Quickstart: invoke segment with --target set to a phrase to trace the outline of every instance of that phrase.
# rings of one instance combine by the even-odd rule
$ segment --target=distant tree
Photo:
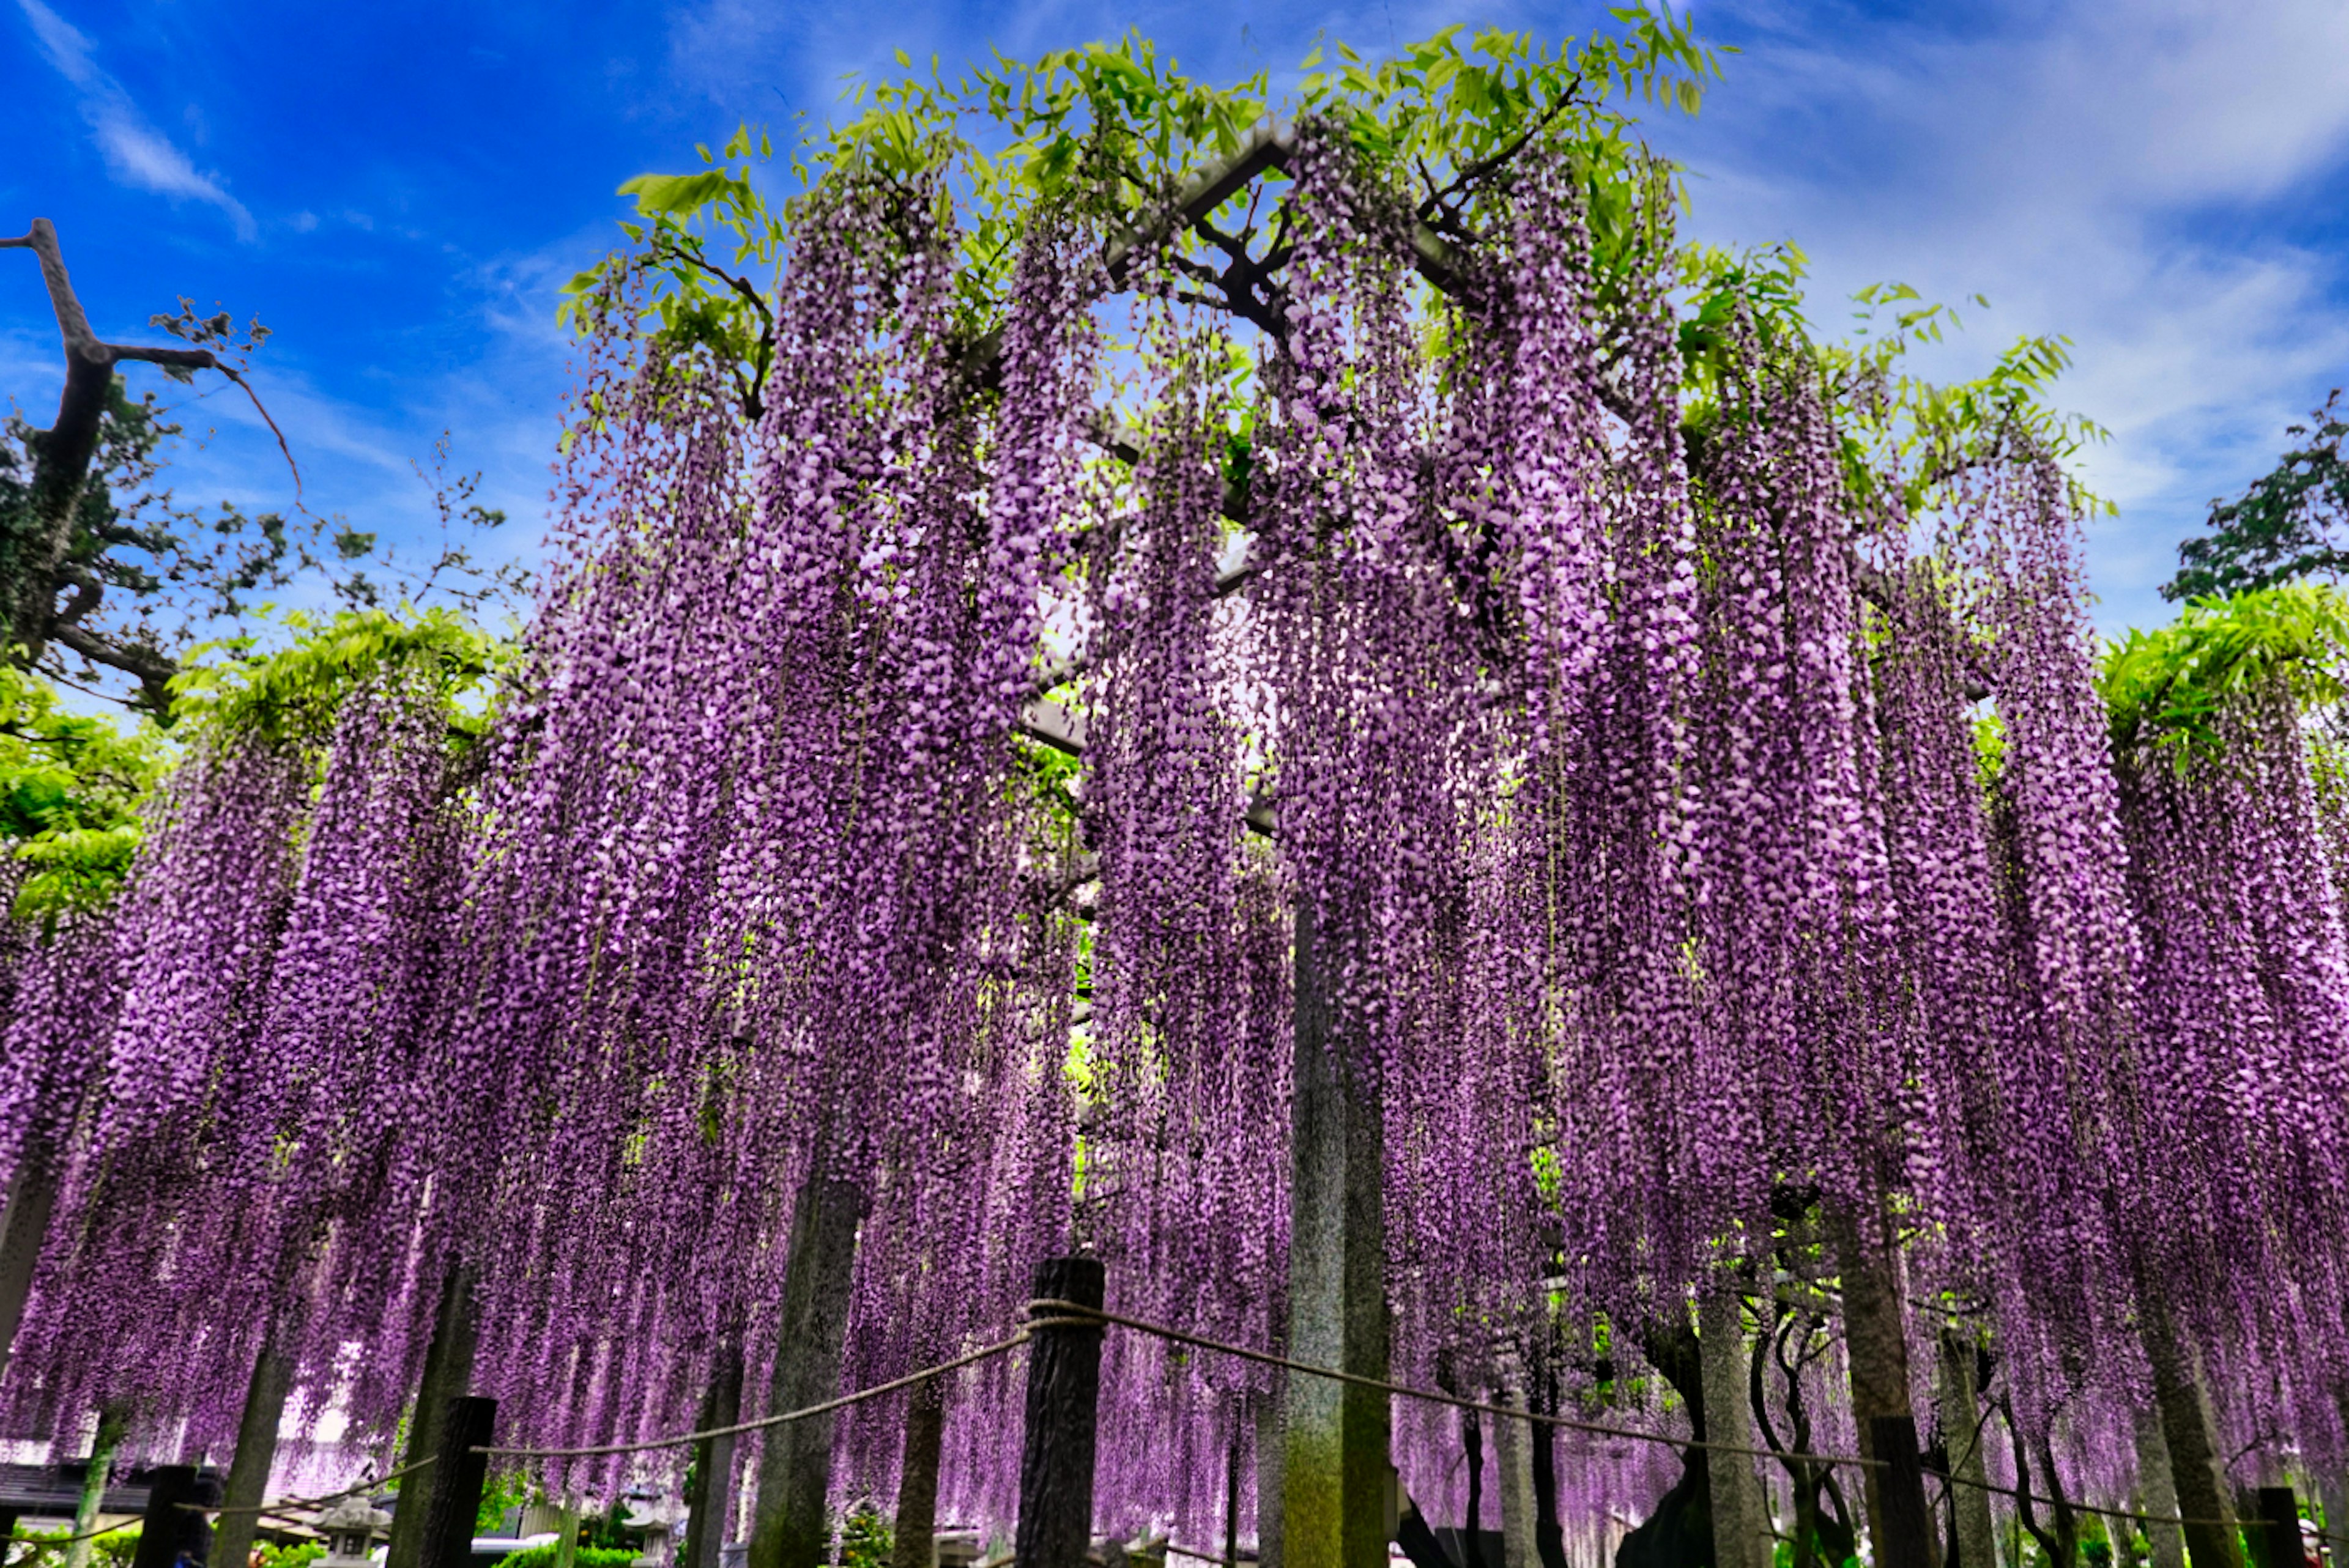
[[[2349,524],[2349,458],[2343,449],[2349,439],[2349,418],[2340,407],[2341,390],[2336,388],[2305,423],[2286,427],[2294,442],[2273,470],[2254,481],[2239,500],[2211,502],[2209,534],[2180,543],[2181,571],[2159,591],[2172,601],[2265,588],[2312,575],[2338,581],[2349,562],[2340,531]]]
[[[171,686],[184,648],[208,626],[241,614],[255,596],[291,588],[307,578],[348,605],[378,604],[387,587],[415,601],[436,590],[472,609],[522,584],[518,568],[482,570],[450,535],[451,526],[497,527],[504,514],[473,501],[477,478],[445,480],[446,438],[437,447],[433,486],[443,526],[438,559],[413,570],[378,545],[378,536],[304,509],[292,451],[246,377],[250,356],[270,335],[256,319],[239,328],[226,311],[202,317],[183,296],[178,313],[153,315],[150,324],[178,341],[171,346],[107,344],[93,333],[67,275],[53,224],[38,218],[25,236],[0,239],[0,246],[35,252],[62,339],[67,374],[55,422],[40,430],[13,408],[0,426],[0,650],[13,666],[87,688],[110,673],[133,684],[129,705],[169,722]],[[295,483],[295,518],[273,511],[249,515],[229,503],[210,513],[181,507],[162,480],[165,446],[182,431],[151,391],[133,398],[119,366],[149,363],[181,383],[212,371],[242,387],[277,438]]]

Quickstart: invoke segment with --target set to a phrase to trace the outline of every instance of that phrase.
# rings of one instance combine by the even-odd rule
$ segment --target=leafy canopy
[[[1281,168],[1245,162],[1267,130],[1311,115],[1342,129],[1367,164],[1409,207],[1425,255],[1485,244],[1528,149],[1565,157],[1585,200],[1604,357],[1650,303],[1638,282],[1653,264],[1652,198],[1678,174],[1640,142],[1635,111],[1657,104],[1694,115],[1727,50],[1700,41],[1684,17],[1638,7],[1614,11],[1616,28],[1552,48],[1526,33],[1451,27],[1376,61],[1341,42],[1313,51],[1294,95],[1277,102],[1262,72],[1225,87],[1196,80],[1139,34],[1019,61],[1001,56],[952,81],[938,71],[852,86],[845,119],[802,142],[788,161],[799,191],[771,207],[761,191],[771,139],[746,127],[693,173],[641,175],[619,188],[637,202],[624,228],[632,248],[574,279],[565,315],[622,267],[641,268],[654,287],[644,325],[657,353],[709,352],[730,371],[753,417],[774,348],[772,303],[793,217],[824,180],[854,176],[895,192],[905,201],[909,246],[953,227],[961,333],[977,344],[999,323],[1019,242],[1042,211],[1075,210],[1133,241],[1160,235],[1169,197],[1213,173],[1253,170],[1173,240],[1180,269],[1206,300],[1260,324],[1275,319],[1286,232]],[[1851,339],[1827,344],[1805,317],[1803,253],[1790,242],[1738,252],[1690,244],[1672,265],[1685,418],[1693,448],[1702,449],[1751,334],[1765,354],[1810,363],[1845,433],[1846,477],[1863,501],[1891,490],[1911,516],[1931,509],[1970,470],[2025,456],[2067,459],[2106,432],[2047,401],[2071,350],[2062,336],[2021,337],[1979,378],[1938,385],[1903,369],[1909,354],[1961,325],[1956,312],[1896,283],[1863,290]],[[1429,351],[1444,353],[1451,335],[1435,331]]]
[[[2341,391],[2336,388],[2305,423],[2287,427],[2287,435],[2296,438],[2272,471],[2256,480],[2234,501],[2211,503],[2209,535],[2179,544],[2180,570],[2160,591],[2166,599],[2179,600],[2263,588],[2310,575],[2336,581],[2349,566],[2349,552],[2335,540],[2349,522],[2349,417],[2340,407]]]
[[[2280,680],[2302,712],[2332,707],[2343,698],[2343,672],[2349,667],[2349,598],[2327,584],[2297,583],[2192,601],[2172,624],[2151,631],[2132,630],[2104,653],[2099,682],[2116,749],[2124,757],[2147,747],[2171,754],[2179,767],[2221,748],[2219,722],[2232,705]]]
[[[144,718],[127,732],[110,720],[60,709],[54,688],[33,674],[0,663],[0,851],[17,863],[13,913],[21,918],[43,918],[103,905],[127,872],[140,840],[139,810],[168,763],[168,751],[158,729]]]
[[[252,633],[198,645],[185,668],[173,680],[174,710],[192,735],[248,735],[276,743],[317,748],[330,738],[341,704],[360,687],[394,665],[424,671],[448,713],[453,737],[466,743],[484,734],[488,721],[486,700],[493,678],[510,661],[512,648],[451,609],[403,607],[405,615],[377,608],[338,612],[324,619],[291,611],[282,620],[296,635],[287,646],[266,652]]]

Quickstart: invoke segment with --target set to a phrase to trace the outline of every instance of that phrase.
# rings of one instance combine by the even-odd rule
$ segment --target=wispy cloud
[[[252,214],[212,173],[199,170],[184,152],[148,122],[124,88],[96,63],[91,40],[39,0],[18,0],[18,5],[53,67],[79,93],[81,111],[111,172],[119,182],[179,200],[192,200],[218,208],[230,218],[240,239],[252,240],[257,230]]]
[[[1997,308],[1970,316],[1965,336],[1929,356],[1928,374],[1977,375],[1992,352],[2022,332],[2065,333],[2075,341],[2077,364],[2056,397],[2113,429],[2114,441],[2085,455],[2085,477],[2122,511],[2091,530],[2090,567],[2108,629],[2168,617],[2153,589],[2175,570],[2177,542],[2199,531],[2209,498],[2235,492],[2274,460],[2285,423],[2349,376],[2349,266],[2312,224],[2349,170],[2349,10],[2318,0],[2243,8],[2207,0],[1982,9],[1961,22],[1887,23],[1833,7],[1795,8],[1769,0],[1736,0],[1728,7],[1745,50],[1696,125],[1658,127],[1694,170],[1694,225],[1705,237],[1746,243],[1792,238],[1812,256],[1821,326],[1834,331],[1837,296],[1871,280],[1898,278],[1945,300],[1982,290]]]

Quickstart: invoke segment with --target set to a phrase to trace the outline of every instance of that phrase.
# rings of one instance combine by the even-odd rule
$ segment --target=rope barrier
[[[314,1498],[292,1498],[250,1505],[207,1505],[184,1501],[176,1505],[182,1510],[217,1514],[247,1514],[291,1517],[295,1511],[321,1509],[343,1498],[378,1489],[396,1480],[421,1470],[438,1462],[435,1455],[386,1473],[382,1478],[357,1481],[346,1488]]]
[[[1526,1422],[1686,1449],[1728,1452],[1764,1459],[1854,1468],[1886,1469],[1888,1462],[1861,1456],[1791,1453],[1723,1441],[1696,1439],[1531,1411],[1300,1362],[1254,1348],[1232,1345],[1186,1331],[1061,1299],[1036,1299],[1025,1304],[1028,1312],[1042,1309],[1063,1315],[1029,1320],[1028,1327],[1116,1326],[1255,1362],[1399,1396]],[[2158,1516],[2105,1508],[2070,1500],[2058,1500],[1939,1471],[1929,1471],[1945,1483],[1965,1485],[2011,1498],[2104,1516],[2178,1526],[2203,1525],[2236,1529],[2242,1522]]]
[[[797,1421],[854,1405],[1014,1349],[1029,1340],[1030,1328],[1048,1325],[1030,1324],[1009,1337],[947,1361],[879,1385],[806,1408],[728,1426],[635,1442],[576,1448],[540,1449],[475,1445],[470,1451],[495,1457],[540,1459],[598,1457],[678,1447],[713,1438],[731,1436]]]
[[[1300,1362],[1267,1352],[1216,1341],[1190,1332],[1064,1301],[1043,1299],[1028,1302],[1029,1310],[1040,1308],[1079,1315],[1030,1322],[1029,1327],[1114,1325],[1265,1365],[1454,1408],[1593,1434],[1685,1448],[1730,1452],[1760,1458],[1849,1467],[1886,1469],[1885,1461],[1857,1456],[1788,1453],[1723,1441],[1699,1440],[1501,1405]]]
[[[673,1448],[777,1427],[851,1407],[1017,1349],[1040,1329],[1118,1326],[1265,1366],[1472,1412],[1595,1435],[1698,1450],[1728,1452],[1763,1460],[1857,1469],[1888,1469],[1887,1461],[1863,1456],[1793,1452],[1713,1439],[1695,1439],[1481,1400],[1316,1365],[1075,1302],[1039,1297],[1023,1304],[1023,1326],[1009,1337],[881,1384],[795,1410],[729,1425],[633,1442],[568,1448],[474,1446],[471,1452],[506,1459],[556,1459],[602,1457]],[[2058,1499],[1939,1471],[1928,1471],[1947,1485],[1965,1485],[2002,1496],[2105,1517],[2171,1526],[2239,1527],[2241,1522],[2155,1515]],[[197,1511],[285,1514],[293,1508],[315,1508],[425,1469],[436,1461],[429,1458],[380,1477],[316,1498],[232,1508],[183,1503],[179,1506]],[[44,1539],[40,1544],[62,1544],[129,1527],[114,1526],[75,1537]],[[2349,1542],[2349,1537],[2319,1532],[2322,1539]]]

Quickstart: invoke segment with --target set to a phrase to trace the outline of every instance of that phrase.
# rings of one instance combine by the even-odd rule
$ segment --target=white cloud
[[[218,208],[230,218],[240,239],[252,240],[257,232],[253,215],[213,174],[199,170],[184,152],[148,123],[121,85],[94,63],[91,41],[39,0],[18,0],[18,5],[54,68],[81,94],[81,111],[111,172],[122,183],[180,200],[194,200]]]
[[[2154,589],[2176,569],[2176,543],[2199,529],[2210,497],[2236,492],[2275,460],[2283,425],[2349,377],[2349,264],[2293,237],[2292,220],[2309,214],[2309,192],[2349,166],[2349,10],[2330,3],[2244,7],[2175,0],[2118,7],[2082,3],[1908,26],[1757,5],[1737,13],[1754,31],[1696,125],[1651,127],[1695,171],[1693,232],[1736,243],[1794,238],[1813,259],[1819,324],[1837,329],[1837,300],[1865,282],[1896,278],[1943,300],[1985,292],[1995,308],[1968,314],[1966,334],[1922,360],[1928,375],[1977,375],[1992,353],[2024,332],[2069,335],[2077,357],[2056,398],[2112,428],[2114,441],[2085,456],[2085,476],[2123,511],[2091,529],[2090,566],[2107,629],[2168,618]]]

